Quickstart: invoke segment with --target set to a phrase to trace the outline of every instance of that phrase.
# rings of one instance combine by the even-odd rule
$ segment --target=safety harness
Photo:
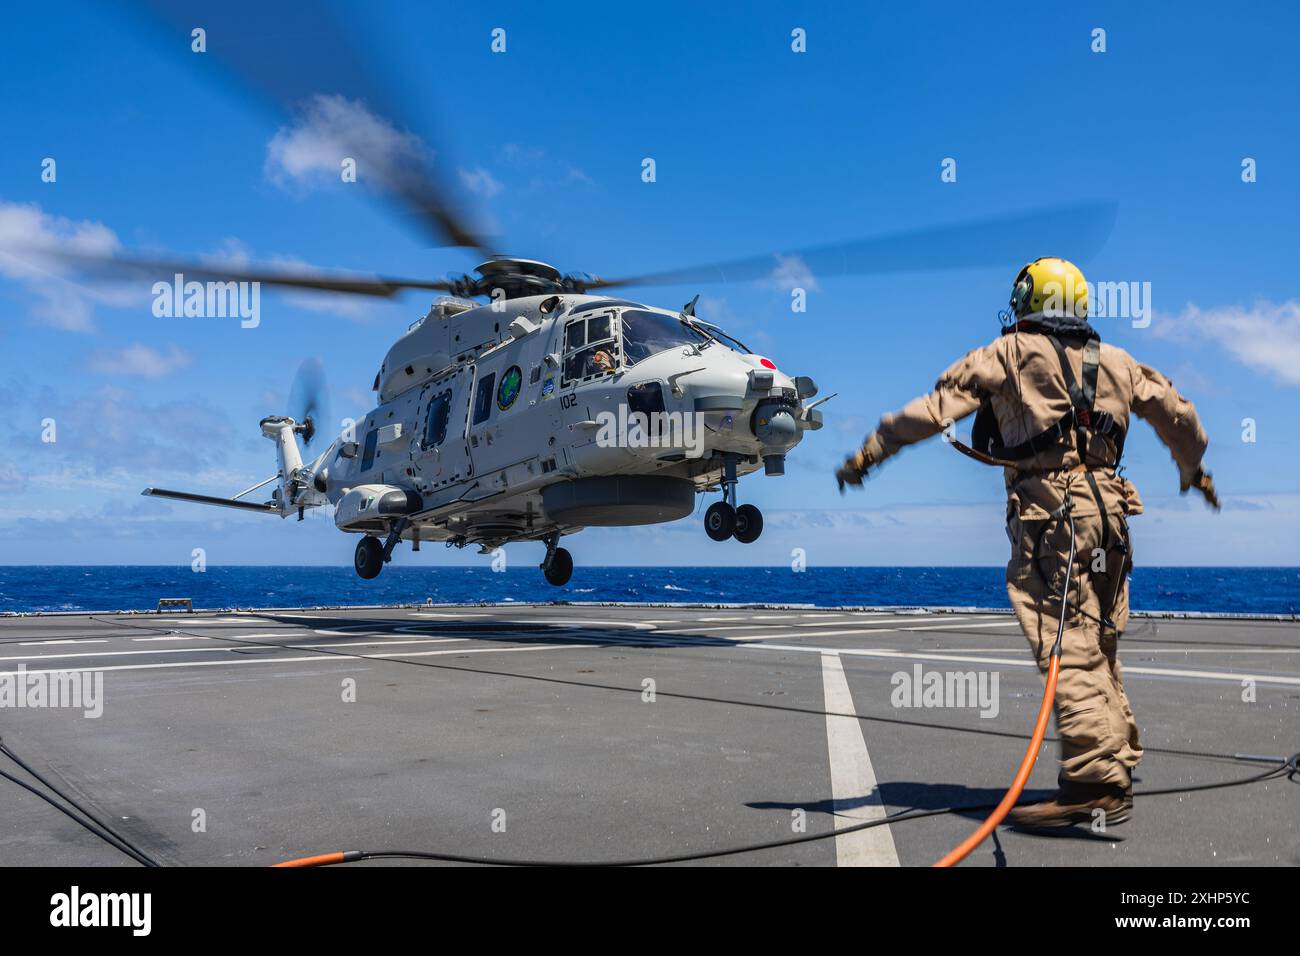
[[[1082,463],[1086,466],[1089,433],[1102,435],[1113,441],[1116,451],[1111,467],[1117,466],[1122,455],[1126,431],[1110,412],[1097,412],[1094,408],[1100,359],[1100,338],[1089,325],[1077,330],[1050,330],[1038,324],[1023,322],[1004,330],[1003,334],[1020,331],[1046,335],[1056,351],[1071,403],[1069,410],[1056,422],[1043,431],[1016,445],[1005,446],[991,402],[987,398],[978,410],[972,430],[973,449],[998,462],[1012,466],[1039,453],[1058,447],[1072,435]],[[1083,337],[1082,384],[1076,380],[1061,337],[1064,333]]]

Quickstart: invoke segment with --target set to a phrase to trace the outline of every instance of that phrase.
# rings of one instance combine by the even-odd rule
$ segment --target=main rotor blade
[[[121,256],[99,257],[69,253],[44,248],[37,251],[34,258],[51,258],[65,262],[84,273],[119,279],[134,277],[171,283],[175,276],[181,276],[181,281],[254,282],[275,287],[326,291],[389,298],[404,290],[413,289],[449,292],[453,287],[448,281],[395,278],[352,273],[333,273],[304,267],[294,270],[252,266],[248,267],[200,261],[160,260]]]
[[[1103,246],[1112,231],[1117,207],[1115,203],[1099,202],[1070,205],[946,226],[921,229],[712,264],[606,280],[598,278],[585,284],[588,289],[651,285],[691,285],[699,283],[766,280],[787,281],[796,286],[808,273],[813,277],[880,274],[993,265],[1015,268],[1040,255],[1056,255],[1086,261]]]
[[[188,57],[191,69],[202,70],[212,58],[243,93],[252,93],[257,101],[309,127],[303,148],[328,151],[336,169],[344,156],[357,160],[357,182],[375,185],[439,244],[475,248],[489,256],[494,252],[486,236],[473,226],[441,175],[434,170],[431,152],[402,119],[414,113],[427,120],[427,109],[403,110],[398,97],[361,56],[355,37],[371,15],[364,6],[351,6],[336,17],[330,4],[283,0],[144,0],[148,25],[162,28],[166,41],[179,56]],[[195,28],[203,29],[206,52],[198,57],[191,52]],[[407,97],[426,82],[422,77],[402,87]],[[439,156],[440,166],[450,168],[450,162]],[[357,23],[342,23],[343,14]]]

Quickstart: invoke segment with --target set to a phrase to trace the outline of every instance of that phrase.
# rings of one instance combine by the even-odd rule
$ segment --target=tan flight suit
[[[1004,470],[1008,496],[1007,531],[1012,546],[1006,581],[1011,603],[1041,670],[1046,672],[1060,617],[1060,595],[1069,544],[1068,522],[1048,519],[1069,491],[1073,501],[1077,557],[1069,591],[1070,610],[1063,639],[1061,670],[1054,703],[1061,748],[1061,783],[1131,785],[1130,773],[1142,756],[1137,726],[1122,684],[1116,644],[1128,621],[1127,518],[1144,510],[1135,486],[1114,473],[1115,447],[1109,438],[1090,432],[1086,463],[1100,491],[1100,508],[1071,437]],[[1005,335],[987,346],[970,352],[944,372],[932,392],[883,417],[854,460],[863,473],[910,444],[940,433],[950,424],[976,411],[985,397],[989,397],[1006,447],[1017,445],[1053,426],[1072,408],[1056,350],[1047,335],[1024,331]],[[1178,465],[1182,491],[1195,483],[1207,440],[1193,407],[1160,372],[1137,362],[1122,349],[1101,344],[1094,410],[1110,412],[1121,426],[1129,426],[1130,410],[1149,422]],[[1082,382],[1083,347],[1080,339],[1062,337],[1076,382]],[[1102,551],[1103,515],[1109,522],[1108,550]]]

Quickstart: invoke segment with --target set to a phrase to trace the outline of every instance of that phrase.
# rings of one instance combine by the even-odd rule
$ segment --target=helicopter
[[[573,557],[560,541],[586,528],[650,525],[690,516],[699,495],[720,494],[703,514],[704,533],[715,541],[755,542],[764,530],[761,510],[738,500],[739,479],[762,470],[767,477],[784,475],[787,456],[824,422],[813,377],[790,374],[695,312],[700,295],[676,309],[620,298],[614,289],[770,279],[792,260],[824,277],[906,271],[938,252],[951,267],[991,264],[1021,257],[1025,237],[1055,230],[1084,245],[1084,234],[1109,231],[1108,207],[1084,204],[681,269],[608,279],[560,270],[542,261],[501,254],[464,212],[464,196],[447,188],[427,151],[388,151],[372,137],[338,130],[340,155],[352,156],[372,187],[441,245],[475,250],[485,258],[472,274],[406,279],[300,268],[219,265],[122,255],[53,254],[85,272],[118,277],[177,277],[386,299],[410,291],[438,293],[425,313],[387,349],[373,381],[374,408],[342,429],[319,454],[310,450],[322,428],[322,383],[308,381],[301,410],[263,417],[258,428],[275,446],[277,473],[230,498],[156,487],[143,489],[148,496],[302,519],[308,510],[330,507],[338,530],[357,536],[353,568],[364,580],[377,577],[402,542],[479,548],[484,553],[521,540],[546,545],[540,568],[550,584],[563,587],[573,574]],[[240,35],[211,56],[263,103],[292,114],[323,94],[344,97],[396,129],[400,111],[357,56],[347,30],[335,29],[323,10],[268,5],[238,1],[202,11],[208,36]],[[190,3],[149,3],[156,17],[183,43],[196,20]],[[247,496],[274,484],[267,501]]]
[[[694,316],[694,300],[676,312],[586,291],[586,283],[539,261],[496,257],[477,267],[477,278],[450,283],[462,296],[444,295],[388,349],[373,383],[378,405],[305,464],[300,446],[316,438],[315,416],[270,415],[260,422],[261,431],[276,447],[278,467],[270,500],[260,503],[150,487],[144,495],[302,517],[307,509],[331,505],[338,529],[359,535],[353,565],[362,579],[378,576],[400,541],[479,547],[485,553],[516,541],[540,541],[547,547],[541,568],[553,586],[569,582],[574,561],[559,539],[591,526],[633,526],[677,520],[693,513],[697,494],[720,489],[721,498],[704,512],[704,530],[711,539],[753,543],[763,531],[763,513],[754,505],[736,503],[739,478],[761,469],[768,475],[783,475],[786,456],[808,431],[823,427],[812,378],[788,375],[719,328]],[[494,300],[485,306],[464,296],[490,287]]]

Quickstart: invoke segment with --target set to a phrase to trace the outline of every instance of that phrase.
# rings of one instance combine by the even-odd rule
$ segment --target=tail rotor
[[[295,376],[289,393],[288,412],[296,424],[296,431],[301,435],[306,448],[311,446],[321,423],[329,422],[328,391],[323,365],[319,358],[309,358],[300,365]]]

